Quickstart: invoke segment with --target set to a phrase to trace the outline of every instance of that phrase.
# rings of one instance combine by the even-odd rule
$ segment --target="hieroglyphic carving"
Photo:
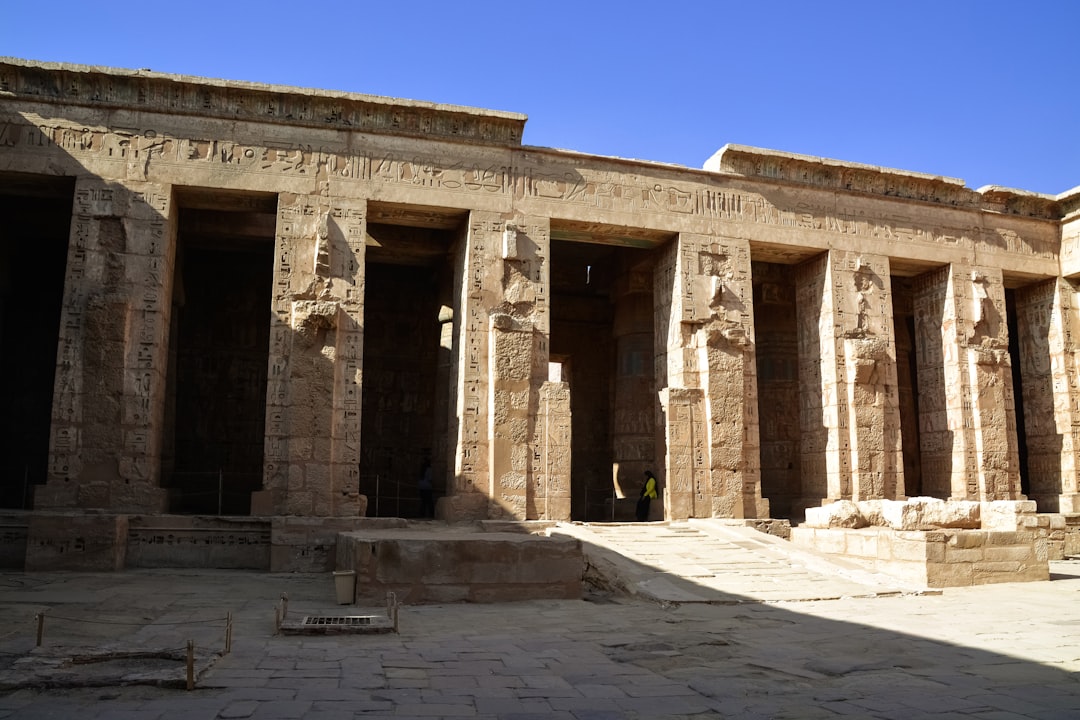
[[[449,138],[496,144],[519,144],[525,117],[515,114],[487,112],[483,114],[452,108],[357,95],[320,96],[309,92],[238,84],[219,81],[178,82],[177,77],[139,71],[138,75],[129,72],[80,67],[52,68],[48,73],[21,63],[3,62],[0,66],[0,89],[9,95],[35,101],[113,107],[120,105],[134,106],[143,111],[171,112],[232,120],[240,118],[263,122],[347,129],[362,132]]]
[[[1000,270],[956,264],[918,278],[915,287],[916,338],[919,361],[919,395],[924,491],[940,497],[986,500],[1019,499],[1019,485],[1015,413],[1005,313],[1004,289]]]
[[[159,509],[163,496],[157,488],[160,434],[152,430],[161,420],[165,388],[164,368],[169,320],[173,248],[169,233],[170,189],[163,186],[87,179],[76,184],[58,348],[48,482],[39,494],[38,507],[66,507],[80,501],[79,495],[117,509],[152,511]],[[116,408],[111,423],[96,419],[92,426],[84,424],[83,411],[88,404],[100,408],[105,395],[116,399],[106,405]],[[116,471],[100,474],[93,483],[69,484],[87,464],[99,466],[104,461]]]
[[[579,171],[541,172],[527,164],[482,164],[467,160],[387,153],[367,155],[338,148],[294,143],[259,144],[179,137],[152,128],[89,128],[41,118],[35,126],[15,118],[0,120],[0,137],[11,149],[58,148],[76,158],[122,161],[135,176],[146,180],[153,165],[161,163],[162,171],[212,165],[214,170],[277,176],[327,176],[364,183],[388,183],[456,194],[509,195],[633,214],[694,217],[801,229],[904,243],[923,243],[967,249],[977,246],[987,251],[1052,258],[1058,249],[1055,234],[1035,227],[1022,235],[1017,229],[984,227],[976,217],[967,225],[942,224],[893,211],[878,214],[864,209],[846,210],[830,202],[797,201],[785,208],[754,192],[716,187],[717,182],[657,181],[630,175]]]

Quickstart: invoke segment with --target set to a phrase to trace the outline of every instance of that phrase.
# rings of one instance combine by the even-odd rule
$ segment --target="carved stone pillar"
[[[279,199],[276,238],[264,456],[264,489],[252,495],[252,515],[356,516],[366,510],[359,493],[360,385],[362,346],[365,202],[312,196],[282,195]]]
[[[803,506],[809,506],[820,500],[896,499],[903,496],[904,484],[889,264],[886,257],[835,250],[801,265],[797,273],[802,441]]]
[[[563,422],[553,417],[541,417],[541,388],[548,380],[548,345],[550,318],[547,296],[548,279],[549,229],[547,218],[517,218],[494,225],[498,254],[493,303],[488,309],[491,327],[489,368],[491,398],[490,433],[491,517],[510,517],[520,519],[569,519],[568,475],[565,482],[547,475],[548,464],[542,450],[551,445],[544,432],[555,432]]]
[[[122,512],[162,512],[165,508],[166,493],[160,489],[160,459],[165,397],[175,238],[170,186],[141,182],[106,182],[96,178],[80,178],[76,183],[59,340],[48,480],[35,494],[35,509],[98,508]]]
[[[572,467],[571,416],[569,383],[561,381],[550,381],[542,384],[539,395],[540,401],[534,429],[532,447],[532,479],[531,486],[534,490],[529,499],[528,518],[559,520],[569,520],[571,516],[571,471]]]
[[[916,348],[918,357],[919,404],[923,465],[923,489],[927,494],[944,498],[990,501],[1020,499],[1020,491],[1011,365],[1009,354],[1004,292],[1001,270],[954,264],[916,278],[915,295]]]
[[[1017,325],[1018,329],[1028,473],[1030,484],[1029,498],[1037,501],[1040,512],[1080,513],[1080,373],[1079,359],[1080,321],[1076,287],[1071,280],[1056,278],[1016,290]]]
[[[548,341],[550,324],[547,295],[548,281],[549,228],[547,218],[507,218],[497,213],[475,212],[471,215],[468,236],[458,259],[462,277],[455,317],[460,317],[457,369],[457,404],[455,470],[448,497],[440,502],[439,515],[451,520],[492,517],[569,519],[569,402],[565,402],[566,416],[561,416],[557,389],[542,408],[542,389],[548,381]],[[550,462],[543,452],[556,446],[565,457],[566,463]]]
[[[768,504],[761,498],[757,408],[756,362],[754,354],[752,293],[749,247],[747,241],[682,234],[678,240],[673,298],[667,330],[668,390],[662,397],[667,425],[668,478],[666,496],[668,517],[768,517]]]

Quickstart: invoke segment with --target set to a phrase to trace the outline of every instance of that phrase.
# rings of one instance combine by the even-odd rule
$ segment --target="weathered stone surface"
[[[858,529],[797,527],[792,529],[792,543],[833,555],[846,556],[871,564],[878,571],[920,586],[936,588],[1007,582],[1041,581],[1050,578],[1046,539],[1029,532],[1005,532],[986,530],[949,529],[927,532],[894,530],[889,528],[871,527]]]
[[[1018,530],[1023,528],[1025,518],[1034,516],[1037,508],[1036,503],[1032,501],[996,501],[982,503],[982,515],[983,527],[987,529],[1006,531]]]
[[[33,431],[40,458],[0,486],[11,506],[137,515],[150,533],[156,516],[211,514],[334,519],[322,529],[277,528],[272,567],[325,569],[333,531],[365,515],[418,515],[420,468],[430,468],[438,517],[447,520],[611,520],[634,505],[645,470],[660,481],[649,519],[712,517],[766,520],[770,515],[823,528],[976,528],[976,502],[1020,502],[1019,447],[1027,446],[1033,506],[984,506],[983,528],[1036,532],[1061,553],[1075,532],[1027,522],[1036,510],[1067,514],[1080,508],[1075,346],[1080,320],[1074,280],[1080,259],[1080,192],[1054,197],[998,188],[968,189],[961,180],[733,145],[723,147],[702,170],[520,146],[524,116],[393,99],[0,59],[0,208],[19,248],[56,240],[58,254],[19,266],[14,250],[0,249],[0,263],[27,277],[52,272],[57,311],[55,328],[34,332],[53,382],[19,403],[42,408]],[[114,525],[98,518],[73,535],[100,543],[101,552],[79,555],[95,566],[121,566]],[[25,546],[37,565],[61,564],[42,525]],[[63,221],[47,234],[26,199],[39,195]],[[253,564],[265,550],[237,544],[234,563]],[[6,316],[0,334],[4,348],[23,340]],[[162,548],[138,545],[135,564],[149,563]],[[896,542],[897,553],[916,555],[919,547]],[[1017,393],[1023,397],[1023,431],[1017,426]],[[899,503],[909,493],[940,499]]]
[[[128,517],[123,515],[97,514],[67,513],[32,513],[29,518],[25,571],[30,572],[71,570],[112,571],[122,570],[125,566],[128,528]]]
[[[338,535],[336,569],[351,569],[357,572],[357,597],[379,603],[390,590],[405,604],[453,602],[504,602],[534,598],[575,599],[581,597],[584,563],[580,541],[563,536],[546,537],[523,533],[472,532],[458,529],[433,532],[398,530],[349,532]]]
[[[266,519],[256,518],[159,515],[129,517],[125,566],[131,568],[212,568],[270,570],[271,546],[271,525]]]
[[[895,530],[922,530],[934,528],[980,528],[980,503],[965,501],[944,501],[936,498],[918,497],[902,501],[882,501],[880,505],[882,518],[887,525]]]
[[[806,523],[807,527],[826,528],[834,527],[841,528],[857,528],[864,527],[869,524],[861,512],[857,504],[849,500],[839,500],[820,507],[806,509]]]

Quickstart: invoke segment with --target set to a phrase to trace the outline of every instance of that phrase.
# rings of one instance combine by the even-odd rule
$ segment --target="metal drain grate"
[[[374,616],[305,616],[301,625],[308,626],[346,626],[344,627],[371,625],[374,619]]]

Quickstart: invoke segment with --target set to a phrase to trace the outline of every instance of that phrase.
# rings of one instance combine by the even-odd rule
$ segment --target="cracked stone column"
[[[455,437],[454,474],[447,497],[439,501],[438,515],[450,520],[497,518],[537,519],[543,517],[568,520],[570,509],[569,466],[569,401],[554,383],[548,383],[548,340],[549,336],[548,281],[549,226],[547,218],[511,216],[490,212],[473,212],[456,260],[459,271],[455,308],[457,348],[454,415],[451,421]]]
[[[166,493],[159,487],[175,236],[175,223],[170,186],[136,181],[108,182],[95,178],[80,178],[76,181],[58,348],[48,480],[35,494],[35,509],[98,508],[121,512],[164,512]]]
[[[897,499],[903,496],[904,484],[889,262],[884,256],[833,250],[800,266],[797,272],[797,304],[799,339],[803,490],[802,507],[833,500]]]
[[[549,225],[547,218],[484,218],[483,222],[497,251],[495,294],[488,309],[491,332],[488,364],[491,397],[490,430],[490,516],[523,519],[570,519],[569,463],[554,463],[544,454],[554,446],[568,449],[569,417],[559,417],[564,406],[568,410],[568,388],[566,402],[559,402],[560,393],[548,385],[548,346],[550,318],[548,296]]]
[[[1029,498],[1037,501],[1040,512],[1080,513],[1080,456],[1080,366],[1077,361],[1080,337],[1080,320],[1076,286],[1072,280],[1057,278],[1018,289],[1016,295],[1019,356],[1021,368],[1027,463],[1030,485]]]
[[[672,303],[666,328],[668,387],[661,391],[661,401],[665,411],[667,450],[667,481],[665,491],[667,518],[678,519],[689,517],[768,517],[768,502],[761,497],[757,407],[756,361],[754,353],[752,293],[749,244],[741,240],[680,234],[673,258],[674,272],[657,272],[658,279],[670,276],[675,288],[662,291],[671,294]]]
[[[285,193],[279,197],[276,237],[268,379],[263,490],[252,494],[252,515],[357,516],[367,509],[359,493],[360,385],[362,350],[365,202]]]
[[[916,278],[915,291],[916,348],[918,359],[919,404],[923,465],[923,488],[926,493],[940,498],[984,501],[1020,499],[1016,427],[1002,270],[953,264]]]

